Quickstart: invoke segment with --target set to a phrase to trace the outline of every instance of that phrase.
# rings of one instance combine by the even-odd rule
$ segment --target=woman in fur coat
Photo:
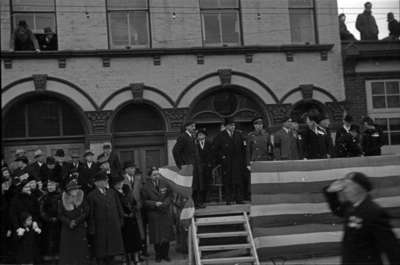
[[[88,264],[89,260],[89,254],[87,236],[87,225],[86,220],[89,213],[89,207],[87,203],[84,199],[84,193],[80,188],[80,186],[75,179],[66,185],[65,192],[62,193],[62,199],[59,208],[58,217],[62,225],[61,229],[60,250],[60,265],[75,265]]]

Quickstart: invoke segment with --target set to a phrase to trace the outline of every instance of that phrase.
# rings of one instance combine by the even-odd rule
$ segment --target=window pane
[[[400,132],[393,132],[395,133],[391,133],[391,145],[400,145]]]
[[[292,43],[315,43],[315,35],[314,28],[313,13],[311,9],[290,9],[289,12],[290,20],[290,24]]]
[[[386,107],[385,100],[385,96],[373,96],[372,100],[373,102],[373,108],[384,108]]]
[[[200,8],[204,9],[211,8],[238,8],[238,0],[200,0]]]
[[[239,43],[239,28],[238,17],[236,12],[223,12],[221,15],[222,35],[223,43]]]
[[[400,131],[400,118],[390,118],[389,121],[390,125],[388,126],[390,126],[390,130],[393,131]]]
[[[107,1],[108,7],[109,9],[113,10],[117,10],[136,9],[147,9],[147,0],[109,0]]]
[[[289,8],[312,8],[313,6],[313,0],[289,0]]]
[[[13,11],[55,11],[54,0],[12,0],[12,5]]]
[[[387,96],[387,100],[388,108],[400,108],[400,96]]]
[[[60,135],[59,124],[59,118],[58,105],[56,102],[46,101],[37,101],[39,102],[34,102],[28,105],[29,132],[29,136],[35,137],[36,136],[56,136]]]
[[[35,29],[35,33],[44,33],[44,28],[49,27],[54,31],[52,32],[56,32],[55,23],[55,16],[53,13],[49,14],[43,14],[37,13],[36,16],[36,22]]]
[[[34,14],[32,13],[14,13],[14,29],[17,28],[18,23],[21,21],[25,21],[30,29],[32,30],[35,28],[34,21]]]
[[[8,138],[25,137],[25,107],[19,105],[14,107],[8,111],[4,121],[4,124],[2,123],[4,126],[5,132],[5,137]]]
[[[388,130],[388,126],[387,121],[388,123],[388,119],[384,118],[376,118],[375,120],[375,124],[379,126],[382,130],[386,131]]]
[[[379,94],[383,94],[385,93],[384,88],[384,82],[373,82],[371,83],[372,93],[374,95]]]
[[[126,13],[110,13],[110,20],[109,24],[110,24],[111,46],[128,46],[129,44],[128,27],[128,18]]]
[[[143,46],[143,45],[147,46],[149,41],[148,40],[148,25],[147,12],[143,11],[135,11],[137,12],[132,12],[130,15],[130,22],[131,40],[130,44],[133,45],[139,45]]]
[[[221,43],[220,36],[219,18],[218,13],[213,13],[209,12],[207,13],[203,13],[204,33],[204,40],[206,44],[214,44]]]
[[[83,135],[84,133],[80,120],[77,114],[76,113],[70,106],[64,104],[62,105],[63,125],[63,135]]]
[[[399,90],[399,82],[386,82],[386,93],[389,94],[398,94],[400,93]]]

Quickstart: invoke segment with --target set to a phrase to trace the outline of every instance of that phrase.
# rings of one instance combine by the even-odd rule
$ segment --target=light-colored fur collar
[[[82,190],[78,190],[78,194],[76,196],[72,196],[68,193],[67,192],[63,192],[62,197],[62,201],[63,205],[66,210],[71,211],[78,207],[82,204],[84,196],[84,192]]]

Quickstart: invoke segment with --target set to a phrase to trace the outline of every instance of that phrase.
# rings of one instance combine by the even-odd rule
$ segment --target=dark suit
[[[325,187],[324,193],[330,208],[334,214],[345,219],[344,226],[344,236],[342,240],[342,264],[348,264],[379,265],[383,264],[381,254],[385,253],[391,265],[400,264],[400,245],[393,232],[389,221],[389,217],[385,210],[373,201],[369,196],[359,205],[354,207],[349,203],[341,203],[338,199],[337,193],[328,193]]]
[[[54,169],[50,169],[46,166],[48,165],[45,165],[41,167],[40,174],[42,182],[44,182],[50,180],[57,182],[59,184],[61,184],[63,180],[62,179],[60,173],[60,171],[55,167]]]
[[[38,181],[42,179],[41,178],[40,172],[42,167],[47,165],[44,164],[46,163],[42,163],[41,167],[38,162],[35,162],[28,166],[28,171],[30,175],[31,176],[36,180]]]
[[[298,136],[295,135],[292,130],[288,130],[288,132],[286,132],[282,127],[281,129],[277,131],[274,135],[274,158],[277,160],[297,160],[301,158],[300,155],[299,145],[298,140],[299,142]]]
[[[314,131],[307,127],[302,133],[303,137],[303,144],[304,154],[305,158],[310,159],[320,159],[327,158],[332,146],[330,140],[330,135],[326,132],[321,129],[317,129],[319,133],[315,133]]]
[[[226,130],[221,132],[214,138],[213,145],[213,151],[217,164],[220,164],[222,168],[223,182],[225,191],[226,201],[230,202],[234,200],[239,201],[243,201],[243,184],[246,171],[246,150],[245,139],[240,132],[235,131],[231,137]]]
[[[181,168],[182,165],[187,165],[194,164],[196,159],[196,153],[195,142],[193,137],[189,136],[187,132],[185,132],[178,136],[175,146],[174,144],[174,146],[172,151],[175,162],[178,168]]]
[[[93,162],[92,163],[90,167],[89,166],[87,162],[83,163],[82,164],[79,174],[78,181],[85,193],[86,194],[91,190],[94,184],[94,175],[99,172],[100,169],[97,163]]]
[[[198,154],[195,171],[193,182],[192,186],[194,194],[193,198],[195,203],[201,203],[205,202],[206,198],[206,192],[208,183],[209,184],[211,176],[212,164],[213,160],[212,159],[212,144],[208,140],[204,140],[204,144],[202,149],[200,142],[196,143],[197,154]]]
[[[107,160],[109,162],[112,175],[121,174],[122,174],[122,168],[119,157],[113,150],[108,157]],[[105,154],[104,152],[97,157],[97,160],[99,160],[106,155]]]
[[[339,138],[340,138],[345,135],[350,135],[350,134],[343,126],[339,128],[336,132],[335,141],[335,146],[337,143]]]

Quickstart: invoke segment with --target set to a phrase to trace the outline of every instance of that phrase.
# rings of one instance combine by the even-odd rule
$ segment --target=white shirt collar
[[[343,125],[343,128],[347,131],[345,132],[349,133],[350,129],[351,126],[349,126]]]
[[[192,137],[192,135],[188,130],[184,131],[191,137]]]
[[[289,133],[289,129],[285,127],[282,127],[285,132],[288,133]]]

